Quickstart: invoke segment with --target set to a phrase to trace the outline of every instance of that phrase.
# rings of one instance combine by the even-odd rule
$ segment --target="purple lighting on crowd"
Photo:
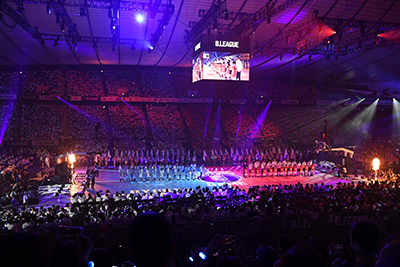
[[[205,124],[204,137],[202,138],[206,138],[207,130],[210,117],[211,113],[211,111],[212,107],[210,106],[209,105],[207,112],[206,122]]]
[[[255,124],[253,127],[252,135],[251,138],[255,138],[257,137],[257,133],[261,133],[261,129],[264,122],[269,108],[272,102],[272,100],[270,100],[268,104],[264,110],[257,116]]]
[[[136,109],[129,104],[122,98],[121,97],[121,101],[124,102],[131,111],[145,124],[146,122],[145,118],[139,113],[136,110]]]
[[[8,127],[11,117],[12,113],[14,109],[14,104],[12,104],[4,106],[5,111],[4,112],[0,117],[1,121],[0,132],[0,144],[2,143],[3,139],[4,136]]]
[[[246,106],[242,105],[239,112],[240,113],[237,126],[236,135],[236,139],[238,136],[240,127],[244,112],[245,107]]]
[[[105,126],[104,122],[92,116],[81,109],[80,109],[76,106],[70,103],[58,96],[57,97],[57,98],[79,113],[80,114],[87,118],[89,120],[93,122],[100,122],[103,127]]]
[[[214,137],[216,138],[220,137],[221,133],[221,126],[220,109],[220,105],[218,105],[216,120],[215,130]]]

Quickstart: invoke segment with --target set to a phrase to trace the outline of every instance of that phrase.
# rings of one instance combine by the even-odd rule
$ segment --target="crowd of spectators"
[[[41,86],[46,87],[45,93],[50,94],[56,94],[60,95],[64,93],[63,90],[63,74],[61,70],[45,70],[38,72],[32,71],[27,71],[23,72],[23,76],[22,91],[24,93],[37,93],[37,86]]]
[[[210,83],[210,84],[209,88],[212,89],[214,99],[245,99],[246,95],[244,90],[244,86],[242,83],[236,82],[238,83],[230,83],[232,84],[226,83]]]
[[[16,156],[12,154],[0,156],[0,181],[2,188],[11,187],[0,195],[1,206],[13,205],[0,211],[0,225],[4,234],[55,229],[62,225],[83,227],[86,234],[93,230],[101,241],[118,238],[112,235],[110,229],[121,229],[122,236],[126,236],[125,229],[145,216],[148,210],[164,216],[177,232],[181,231],[180,241],[185,241],[180,225],[191,223],[208,225],[222,221],[250,221],[252,225],[259,225],[264,218],[286,218],[296,214],[299,208],[337,214],[377,213],[388,211],[397,212],[400,208],[399,196],[400,192],[399,183],[392,181],[377,182],[339,183],[335,185],[305,184],[258,186],[251,187],[247,190],[229,186],[197,188],[181,188],[169,191],[152,190],[145,193],[116,192],[76,193],[66,206],[36,207],[26,205],[38,203],[37,191],[26,183],[28,169],[35,159],[29,156]],[[268,143],[264,139],[306,139],[318,138],[323,127],[320,119],[322,110],[314,108],[282,107],[269,107],[265,124],[257,128],[256,119],[264,107],[245,107],[229,105],[213,106],[186,106],[166,104],[149,104],[144,107],[120,105],[80,105],[75,107],[26,101],[20,104],[20,126],[16,128],[15,108],[9,113],[9,105],[1,105],[0,113],[9,115],[1,118],[2,130],[6,129],[3,140],[13,140],[14,136],[20,135],[20,141],[55,140],[66,134],[69,140],[63,145],[63,149],[90,151],[98,150],[104,158],[112,159],[108,152],[109,139],[113,138],[115,157],[131,156],[138,150],[166,151],[180,151],[186,155],[188,151],[184,147],[193,147],[198,159],[214,155],[213,164],[223,157],[232,158],[239,154],[251,161],[255,158],[312,158],[316,156],[313,152],[294,150],[273,140]],[[270,98],[306,101],[323,99],[315,86],[278,81],[267,83],[250,82],[244,85],[237,83],[231,86],[217,84],[210,88],[208,83],[197,83],[193,85],[187,82],[184,73],[175,77],[165,70],[139,70],[144,96],[155,97],[185,96],[190,88],[197,90],[201,96],[211,95],[216,98],[259,98],[259,92],[267,91]],[[67,70],[66,75],[68,95],[103,96],[106,88],[111,95],[117,93],[119,88],[128,88],[129,94],[140,95],[134,72],[118,72],[105,74],[105,89],[99,72]],[[289,266],[299,253],[311,258],[321,266],[337,266],[342,263],[332,262],[309,243],[298,246],[259,246],[253,263],[258,264],[269,261],[269,267],[279,259],[275,266]],[[374,157],[380,158],[384,168],[394,167],[399,161],[398,141],[390,139],[373,139],[365,141],[355,149],[356,165],[367,168]],[[25,72],[22,81],[23,92],[34,92],[37,86],[49,86],[49,93],[61,93],[62,71]],[[361,239],[356,225],[351,231],[353,249],[357,260],[367,266],[373,266],[379,249],[376,245],[365,248],[362,244],[376,237],[374,232],[370,235],[364,231]],[[0,93],[16,92],[19,77],[17,72],[2,72],[0,74]],[[25,249],[20,250],[13,246],[24,238],[3,241],[0,247],[1,252],[20,253],[28,253],[31,249],[39,247],[26,243]],[[191,256],[197,266],[205,266],[206,261],[200,261],[198,254],[188,254],[181,258],[175,257],[176,266],[195,266],[188,262],[181,264]],[[223,243],[218,235],[202,252],[210,257],[216,253],[214,245]],[[376,266],[381,267],[384,260],[390,259],[390,242],[380,256]],[[36,150],[36,156],[42,163],[52,157],[50,151]],[[220,261],[218,266],[239,266],[235,259],[227,258],[226,262]],[[146,143],[146,122],[147,118],[154,138]],[[35,263],[34,258],[43,255],[39,253],[28,256],[31,266],[47,266]],[[238,235],[231,239],[225,237],[224,242],[235,242],[235,246],[239,246]],[[132,236],[146,235],[152,237],[150,231],[136,231]],[[111,263],[121,266],[122,257]],[[328,122],[328,129],[335,128],[333,122]],[[139,260],[137,255],[132,258],[127,256],[123,259]],[[4,266],[19,266],[9,263],[6,258]],[[71,255],[61,249],[60,255]],[[330,136],[341,137],[336,131]],[[14,262],[25,257],[13,257]],[[23,153],[32,154],[25,147]],[[18,204],[23,204],[22,208],[14,208]],[[14,129],[22,129],[17,135]],[[360,226],[372,228],[370,224]],[[101,261],[97,261],[96,266],[101,265]],[[103,246],[111,245],[104,241]],[[248,264],[241,262],[241,267]]]
[[[150,104],[146,106],[147,112],[151,128],[153,135],[156,139],[177,139],[186,137],[184,131],[184,122],[182,116],[181,116],[177,106],[168,104],[164,105],[154,105]]]
[[[204,82],[198,83],[194,83],[193,85],[191,78],[191,73],[181,72],[174,71],[172,75],[172,79],[175,91],[175,95],[178,97],[184,98],[188,97],[188,91],[193,91],[197,92],[199,98],[210,98],[211,94]]]
[[[32,204],[36,203],[37,199],[37,191],[31,187],[27,185],[28,180],[29,176],[28,169],[33,166],[35,157],[33,156],[15,156],[10,153],[3,153],[0,158],[0,183],[1,187],[0,192],[0,206],[14,205],[23,204]]]
[[[317,87],[318,91],[319,91],[319,95],[321,95],[323,99],[345,99],[354,97],[355,94],[352,92],[339,87],[339,86],[333,84],[331,85],[321,85]]]
[[[32,227],[36,228],[47,227],[47,223],[61,223],[67,225],[77,225],[82,226],[93,227],[97,224],[103,224],[121,227],[121,223],[126,224],[135,216],[147,210],[153,210],[164,214],[169,218],[176,212],[174,221],[181,221],[231,219],[259,216],[289,216],[295,214],[300,207],[316,211],[348,213],[359,212],[376,212],[400,209],[400,203],[397,197],[400,189],[398,183],[382,181],[384,182],[376,182],[339,183],[335,185],[315,184],[299,184],[286,185],[276,184],[265,186],[252,186],[247,190],[226,185],[212,188],[207,187],[185,188],[173,190],[157,190],[146,193],[112,192],[108,190],[102,193],[98,192],[93,195],[89,193],[77,193],[71,196],[71,201],[64,207],[54,206],[47,209],[43,207],[39,209],[32,208]],[[3,209],[2,213],[13,213],[17,216],[21,215],[17,209]],[[46,216],[39,222],[37,217],[43,212],[47,214],[52,214],[51,218]],[[8,221],[3,215],[2,226]],[[90,204],[85,208],[78,204]],[[16,225],[16,230],[20,230],[21,225]],[[79,216],[83,211],[85,216]],[[128,222],[123,221],[128,218]]]
[[[192,105],[170,104],[148,104],[142,107],[133,105],[132,109],[127,106],[117,104],[105,105],[77,105],[82,112],[67,106],[67,115],[64,114],[65,107],[62,103],[48,102],[35,102],[25,99],[11,110],[4,100],[0,110],[2,114],[2,129],[6,128],[3,141],[58,140],[63,147],[87,149],[101,142],[104,148],[113,139],[115,148],[121,150],[144,149],[145,138],[155,149],[165,145],[170,149],[180,149],[188,144],[198,152],[212,149],[223,150],[232,147],[245,148],[262,140],[272,142],[277,140],[290,141],[312,145],[310,140],[320,139],[324,124],[323,118],[327,118],[328,137],[332,143],[341,145],[350,143],[361,136],[356,129],[352,135],[347,134],[351,129],[343,129],[339,127],[341,117],[330,114],[330,108],[323,106],[315,106],[271,105],[261,126],[257,125],[258,115],[264,111],[265,105],[200,104]],[[311,101],[329,97],[321,91],[337,92],[342,91],[330,86],[324,87],[284,81],[266,81],[256,80],[246,83],[232,83],[232,86],[211,83],[207,81],[192,84],[190,80],[191,72],[162,69],[155,70],[145,69],[132,71],[106,71],[103,76],[100,71],[69,70],[65,71],[58,70],[24,71],[21,76],[17,72],[1,71],[0,87],[3,92],[15,91],[21,79],[22,92],[35,92],[35,86],[49,86],[49,93],[62,93],[63,83],[66,79],[68,95],[104,95],[104,89],[108,89],[108,94],[115,94],[121,87],[129,90],[128,94],[139,95],[139,88],[143,87],[146,96],[173,97],[187,97],[187,90],[199,91],[200,97],[223,98],[260,98],[260,92],[268,92],[268,98]],[[384,161],[394,163],[397,157],[383,155]],[[352,93],[335,95],[339,100]],[[341,125],[348,125],[354,117],[350,117]],[[394,143],[389,151],[394,151]],[[131,111],[137,115],[130,116]]]
[[[1,136],[4,141],[13,141],[14,139],[15,125],[15,106],[14,104],[11,104],[7,105],[0,105],[0,121],[1,125],[0,129],[1,129],[0,133],[5,135]]]
[[[86,71],[66,70],[67,89],[68,95],[77,96],[104,96],[104,91],[101,76],[99,71]]]
[[[183,148],[182,142],[181,140],[173,139],[172,140],[164,139],[165,140],[161,140],[151,141],[151,147],[155,150],[178,150],[182,150]]]
[[[202,157],[203,153],[203,151],[212,151],[210,150],[215,149],[219,150],[223,148],[224,148],[220,141],[212,138],[207,138],[209,139],[191,139],[190,142],[191,145],[196,152]]]
[[[168,98],[175,97],[171,80],[173,74],[165,69],[159,70],[154,70],[140,69],[139,72],[141,76],[141,80],[144,94],[145,97],[164,97]]]
[[[227,134],[227,138],[243,138],[241,139],[250,138],[258,138],[262,136],[262,131],[261,133],[260,125],[253,119],[249,113],[245,111],[245,106],[228,105],[230,106],[225,106],[221,107],[220,115],[222,124]]]
[[[118,95],[118,89],[126,89],[127,91],[127,95],[132,96],[140,96],[139,85],[135,77],[136,77],[136,73],[133,71],[120,71],[116,72],[106,71],[105,73],[105,77],[108,95]]]
[[[40,102],[21,104],[21,141],[42,140],[55,140],[59,139],[62,135],[63,124],[62,121],[62,105],[40,103]]]
[[[354,263],[364,263],[361,266],[397,266],[396,264],[380,265],[382,261],[392,261],[387,255],[377,258],[380,248],[399,238],[397,233],[381,237],[377,226],[370,221],[361,221],[354,223],[350,230],[350,236],[337,243],[337,239],[322,239],[318,235],[306,241],[293,238],[289,235],[281,235],[276,241],[261,235],[249,243],[241,243],[241,239],[248,241],[245,229],[256,228],[259,235],[266,231],[259,228],[265,222],[269,222],[265,227],[271,231],[275,229],[271,222],[272,218],[293,218],[301,208],[313,211],[355,216],[368,212],[375,213],[399,210],[400,203],[397,197],[400,189],[398,183],[378,182],[339,183],[335,185],[315,184],[305,184],[258,186],[251,187],[247,190],[229,186],[185,188],[170,190],[156,190],[145,193],[112,192],[108,190],[102,193],[90,194],[76,193],[71,198],[71,202],[64,206],[11,208],[0,210],[2,232],[18,234],[24,233],[49,231],[56,232],[62,226],[82,227],[84,232],[93,239],[94,247],[102,246],[111,254],[118,252],[112,248],[130,245],[125,242],[143,235],[153,241],[172,230],[171,237],[177,242],[186,242],[185,233],[194,223],[196,231],[202,231],[204,225],[211,225],[220,223],[232,224],[232,228],[227,235],[216,234],[207,247],[197,248],[210,240],[208,236],[188,245],[187,264],[181,265],[178,260],[180,253],[175,253],[177,266],[214,266],[205,257],[212,257],[220,265],[226,260],[230,260],[228,266],[281,266],[300,266],[290,263],[297,257],[296,263],[302,266],[360,266]],[[124,266],[123,261],[130,259],[136,263],[140,262],[139,255],[131,258],[125,252],[110,258],[106,266]],[[140,223],[140,227],[134,228],[144,218],[150,219],[149,214],[160,219]],[[137,246],[149,246],[144,237],[138,240]],[[116,233],[125,233],[132,226],[130,236],[115,236]],[[155,221],[163,220],[171,226],[165,228]],[[161,266],[146,258],[151,264],[142,263],[142,266]],[[243,228],[235,228],[233,222],[242,222]],[[161,243],[151,242],[150,246],[165,245],[165,241]],[[100,265],[100,259],[93,257],[95,264]],[[226,249],[233,250],[235,254],[228,253]],[[71,254],[71,249],[63,252]],[[348,253],[351,248],[354,254]],[[236,257],[220,257],[230,255]],[[152,250],[149,254],[154,255]]]
[[[211,111],[212,106],[196,105],[185,106],[181,106],[182,113],[183,115],[191,137],[196,138],[205,138],[204,134],[208,115]]]
[[[323,100],[323,99],[319,93],[319,91],[317,87],[313,85],[309,84],[301,83],[297,83],[282,81],[278,80],[277,83],[278,91],[279,89],[282,93],[285,99],[289,100],[308,101],[312,101]]]
[[[183,149],[183,143],[189,143],[191,147],[201,154],[202,150],[240,148],[248,148],[263,141],[269,143],[279,141],[288,142],[293,145],[302,141],[311,146],[320,138],[324,127],[324,116],[320,116],[324,109],[272,106],[268,109],[266,117],[260,127],[255,123],[265,108],[260,106],[241,106],[231,105],[209,106],[201,104],[192,106],[169,104],[147,105],[142,107],[122,104],[104,106],[98,105],[78,105],[74,108],[53,103],[37,102],[33,103],[25,102],[18,105],[21,118],[21,131],[15,132],[17,119],[15,115],[17,109],[10,105],[1,106],[3,127],[7,126],[3,141],[15,141],[58,140],[59,145],[71,149],[91,150],[93,146],[98,147],[101,142],[106,152],[110,149],[108,144],[112,135],[114,142],[114,147],[120,150],[132,150],[144,149],[145,139],[156,149],[165,146],[169,149]],[[397,142],[389,138],[376,140],[372,139],[359,147],[356,154],[356,161],[360,161],[357,155],[364,154],[363,159],[368,163],[373,154],[389,164],[396,165],[398,161]],[[336,127],[337,120],[327,120],[328,137],[332,145],[343,146],[347,140]],[[154,139],[148,140],[147,131],[147,117]],[[111,130],[110,137],[107,128],[107,113],[109,114]],[[68,117],[67,129],[63,114],[66,109]],[[391,151],[392,153],[383,154],[378,151]],[[377,146],[371,146],[375,141]],[[370,150],[374,148],[375,152]]]
[[[254,124],[261,111],[263,107],[251,106],[242,107],[223,105],[219,107],[214,105],[210,108],[201,105],[197,107],[183,105],[179,107],[183,112],[176,112],[177,107],[173,104],[165,105],[169,108],[161,108],[149,103],[146,107],[154,137],[160,139],[172,137],[177,138],[187,138],[186,125],[191,138],[261,138],[314,139],[319,138],[323,123],[315,117],[321,117],[321,109],[307,109],[293,106],[277,107],[271,106],[261,128]],[[69,70],[65,71],[68,95],[88,95],[103,96],[102,77],[105,76],[105,84],[110,94],[115,94],[121,88],[127,88],[129,94],[138,95],[140,86],[136,83],[140,82],[146,96],[173,97],[186,97],[185,90],[193,89],[199,92],[201,96],[217,98],[260,98],[260,92],[268,91],[268,97],[275,99],[287,99],[292,92],[298,99],[308,98],[311,92],[317,91],[314,86],[280,81],[263,81],[255,80],[249,83],[234,83],[230,86],[219,84],[198,83],[192,84],[184,82],[191,73],[181,72],[172,72],[165,69],[159,70],[144,69],[137,71],[107,71],[103,75],[98,71],[85,71]],[[21,124],[47,124],[46,118],[53,118],[46,130],[38,131],[40,136],[23,136],[32,135],[25,130],[26,126],[21,126],[22,140],[45,139],[54,139],[60,137],[65,117],[61,117],[55,106],[48,117],[39,110],[22,111]],[[139,140],[144,136],[144,129],[142,120],[128,121],[125,116],[116,116],[118,112],[126,113],[126,108],[116,110],[117,105],[105,110],[105,114],[109,112],[112,131],[112,136],[108,136],[104,129],[109,122],[100,118],[102,138],[124,138],[128,136],[138,136]],[[22,86],[24,92],[33,92],[36,85],[48,85],[50,93],[60,93],[63,76],[63,72],[59,70],[50,71],[46,70],[38,72],[24,72]],[[74,127],[77,123],[69,110],[69,131],[63,130],[64,137],[72,139],[88,139],[82,136],[92,132],[85,127]],[[343,132],[338,132],[332,120],[328,120],[329,137],[343,139]],[[13,76],[11,72],[1,72],[8,87],[17,86],[12,84],[13,77],[17,80],[17,76]],[[10,122],[6,137],[13,140],[16,135],[11,133],[14,124]],[[96,105],[96,117],[104,118],[103,110]],[[177,118],[172,120],[164,120],[165,116],[160,116],[161,109],[168,110],[167,118]],[[297,96],[303,87],[304,97]],[[56,133],[51,133],[50,128],[57,128]],[[320,99],[317,92],[315,92],[315,99]],[[29,104],[23,104],[24,110]],[[183,114],[185,123],[179,114]],[[31,120],[28,116],[36,117]],[[145,88],[154,88],[149,91]],[[143,115],[145,121],[148,117]],[[38,118],[43,116],[45,120]]]
[[[116,151],[134,151],[145,150],[146,144],[145,140],[132,140],[131,138],[129,139],[115,139],[113,148],[114,147]]]
[[[144,139],[146,132],[146,124],[145,122],[146,118],[141,106],[135,106],[129,105],[122,104],[118,105],[113,105],[109,106],[109,111],[110,115],[113,134],[113,137],[119,139]]]
[[[250,106],[245,109],[245,113],[248,113],[256,121],[258,126],[261,130],[261,137],[265,138],[269,140],[276,140],[282,138],[281,129],[277,127],[280,120],[281,114],[278,108],[274,108],[270,106],[266,111],[264,106]],[[265,114],[265,117],[262,115]]]
[[[19,91],[17,89],[18,83],[18,79],[19,75],[18,72],[8,71],[0,71],[0,93],[9,94],[15,94]]]
[[[49,94],[63,94],[63,80],[66,79],[68,95],[87,96],[104,96],[103,81],[109,95],[118,95],[118,89],[127,89],[129,95],[137,96],[141,95],[139,88],[143,88],[144,97],[188,97],[188,91],[197,91],[198,97],[222,99],[263,99],[284,100],[282,99],[305,101],[307,102],[328,99],[340,100],[355,96],[355,93],[333,85],[316,85],[278,80],[272,80],[252,79],[248,82],[215,83],[207,81],[192,83],[190,71],[170,70],[165,68],[153,69],[144,68],[139,70],[105,71],[103,78],[100,71],[82,70],[68,70],[64,73],[60,70],[24,71],[22,78],[22,93],[34,93],[37,86],[48,86]],[[0,91],[4,93],[17,93],[19,72],[5,71],[0,71]]]
[[[68,106],[69,138],[75,140],[83,139],[86,140],[107,140],[106,115],[106,111],[104,106],[98,105],[80,105],[74,107]]]
[[[247,98],[252,99],[272,99],[274,100],[283,99],[282,91],[276,90],[276,82],[273,80],[251,80],[245,85],[245,89],[247,96]],[[262,98],[260,97],[263,96]]]

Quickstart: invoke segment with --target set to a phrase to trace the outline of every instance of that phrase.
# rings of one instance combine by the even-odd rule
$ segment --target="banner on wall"
[[[246,104],[247,102],[247,100],[245,99],[231,99],[229,102],[232,104]]]
[[[35,140],[37,141],[32,141],[32,146],[58,146],[59,143],[58,140]]]
[[[99,99],[99,97],[93,96],[88,96],[84,97],[85,100],[96,101],[100,100]]]
[[[57,95],[39,95],[39,100],[58,100]]]
[[[280,102],[281,104],[290,105],[298,105],[299,103],[299,101],[297,100],[281,100]]]
[[[72,101],[81,101],[82,100],[82,96],[71,96],[70,99]]]
[[[29,142],[27,141],[14,141],[10,142],[8,141],[4,141],[6,142],[1,142],[1,146],[4,147],[16,147],[29,146]]]
[[[14,100],[17,99],[17,95],[15,94],[0,94],[0,99],[10,99]]]
[[[37,95],[35,94],[30,94],[24,93],[26,94],[22,94],[22,99],[36,99],[37,97]]]
[[[315,103],[318,105],[333,105],[337,102],[334,100],[319,100]]]

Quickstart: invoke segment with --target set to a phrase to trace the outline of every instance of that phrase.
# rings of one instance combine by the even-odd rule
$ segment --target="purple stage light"
[[[58,96],[57,97],[57,98],[76,111],[80,114],[87,118],[89,120],[93,122],[100,122],[100,124],[104,127],[106,126],[104,122],[93,116],[92,116],[81,109],[80,109],[76,106],[70,103]]]
[[[5,106],[4,105],[5,111],[3,114],[1,114],[0,136],[0,144],[2,143],[3,139],[4,136],[8,127],[9,123],[10,122],[12,113],[14,109],[15,108],[13,102],[12,104]]]
[[[209,106],[207,112],[206,122],[205,124],[204,137],[202,138],[206,138],[207,130],[210,117],[212,108],[213,107]]]
[[[261,129],[264,122],[269,108],[272,102],[272,100],[270,100],[268,104],[264,110],[257,116],[255,124],[254,124],[251,138],[255,138],[258,136],[256,135],[261,133]]]
[[[214,134],[214,138],[219,138],[221,135],[221,126],[220,109],[220,105],[218,105],[216,120],[215,130]]]
[[[122,98],[121,97],[121,101],[125,103],[132,112],[141,120],[144,125],[146,122],[145,118],[139,113],[136,111],[134,107],[133,107]]]
[[[238,138],[238,134],[240,129],[241,122],[243,117],[245,106],[246,105],[242,105],[240,111],[240,113],[237,126],[236,134],[236,138]]]

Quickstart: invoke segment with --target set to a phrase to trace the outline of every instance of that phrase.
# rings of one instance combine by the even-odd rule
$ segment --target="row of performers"
[[[155,165],[145,166],[141,165],[137,166],[133,165],[126,167],[119,166],[119,170],[120,182],[132,182],[161,181],[184,180],[196,180],[196,165],[197,164],[193,163],[189,165],[172,165],[168,164],[164,166],[165,165]],[[202,165],[200,168],[200,173],[206,172]]]
[[[191,157],[183,156],[179,158],[162,158],[139,157],[141,158],[131,156],[127,157],[118,157],[120,156],[109,157],[106,155],[96,155],[94,159],[95,166],[103,167],[112,166],[115,168],[121,166],[128,166],[133,165],[137,166],[148,165],[148,166],[161,164],[165,166],[169,164],[175,165],[176,164],[183,164],[183,165],[192,163],[197,161],[196,156]]]
[[[274,161],[266,163],[265,161],[261,162],[257,161],[253,163],[245,164],[243,166],[243,177],[255,177],[278,176],[291,176],[304,175],[302,176],[310,175],[310,176],[314,175],[315,170],[315,166],[312,161],[306,162],[307,161],[299,162],[288,162],[284,161]]]

